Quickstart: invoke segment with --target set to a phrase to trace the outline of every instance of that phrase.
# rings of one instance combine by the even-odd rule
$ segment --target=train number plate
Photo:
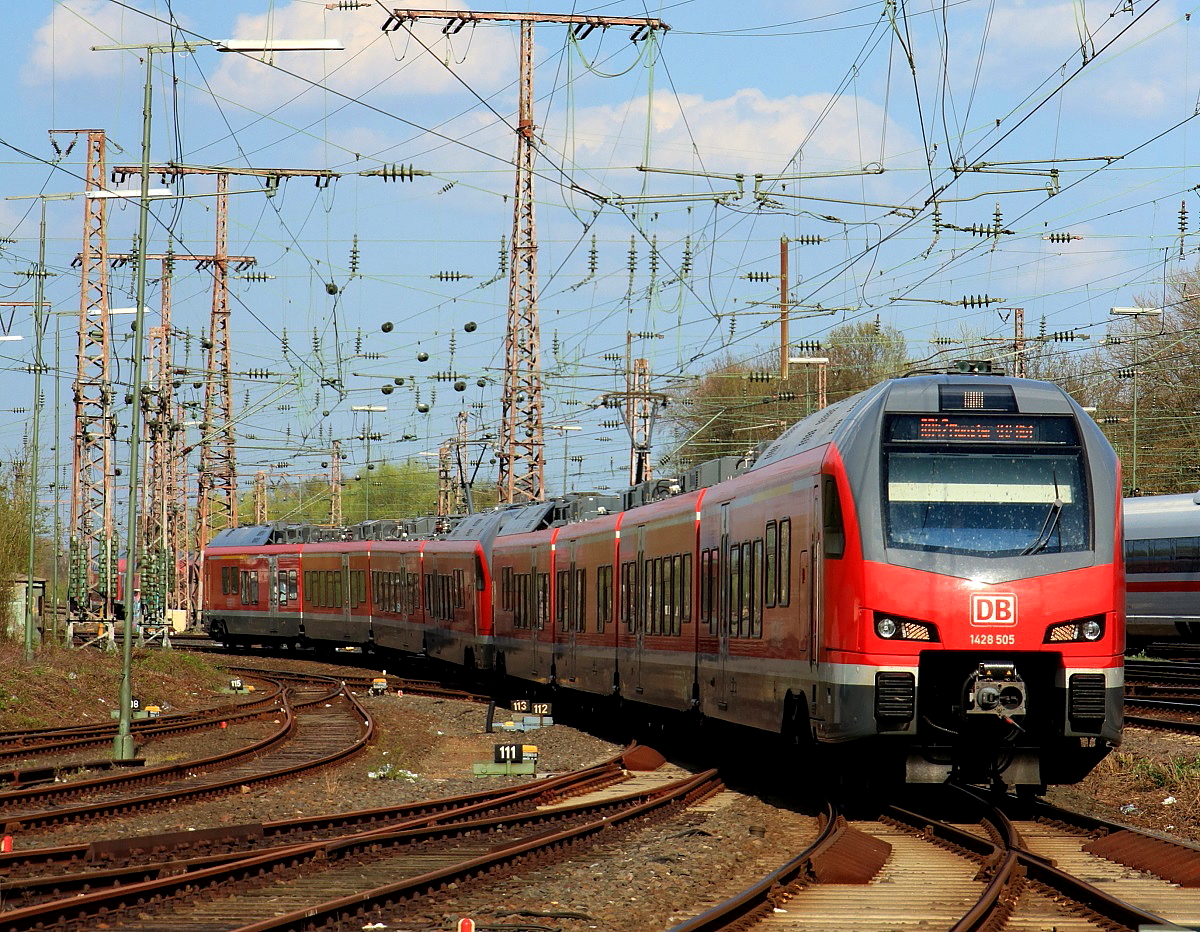
[[[972,626],[983,626],[990,627],[997,626],[1009,627],[1017,625],[1017,596],[1011,593],[976,593],[971,595],[971,611],[970,622]]]

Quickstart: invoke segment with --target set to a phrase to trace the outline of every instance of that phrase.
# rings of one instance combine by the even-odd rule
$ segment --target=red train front
[[[939,782],[950,776],[1028,787],[1077,781],[1121,739],[1124,622],[1118,462],[1098,428],[1066,394],[1051,384],[984,376],[934,376],[889,381],[797,425],[764,451],[752,473],[804,476],[809,470],[787,466],[819,454],[820,474],[794,488],[819,517],[791,547],[803,549],[800,571],[812,574],[799,614],[809,618],[808,670],[796,713],[819,741],[836,743],[867,739],[872,769],[888,768],[910,782]]]

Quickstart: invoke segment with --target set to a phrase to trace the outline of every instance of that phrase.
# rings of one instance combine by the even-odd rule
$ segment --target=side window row
[[[790,604],[791,586],[791,520],[784,518],[766,522],[763,536],[726,544],[724,557],[720,547],[706,548],[700,553],[700,618],[711,636],[725,630],[732,637],[761,638],[764,608],[786,607]]]

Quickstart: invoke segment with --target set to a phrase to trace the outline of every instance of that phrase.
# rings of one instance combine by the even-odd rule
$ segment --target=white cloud
[[[33,44],[21,72],[21,82],[29,87],[54,81],[114,75],[118,73],[128,52],[109,51],[93,52],[91,46],[138,42],[152,43],[165,40],[166,36],[152,19],[103,0],[74,0],[54,4],[52,13],[36,31]],[[135,38],[128,35],[129,31],[136,32]]]
[[[722,99],[709,100],[695,94],[656,97],[649,111],[650,142],[649,161],[655,167],[708,170],[715,172],[781,172],[802,147],[802,171],[853,170],[889,157],[889,153],[912,151],[915,147],[905,132],[890,122],[881,107],[864,99],[847,96],[835,99],[823,93],[770,98],[757,88],[744,88]],[[581,112],[574,121],[575,154],[578,161],[631,166],[646,161],[642,145],[647,117],[647,100],[644,96],[624,106],[599,106]],[[881,152],[885,125],[888,139],[887,152]]]
[[[515,87],[516,61],[516,31],[509,26],[468,26],[452,38],[441,35],[442,20],[424,21],[384,33],[381,29],[386,17],[379,6],[352,11],[328,11],[324,5],[294,1],[265,14],[237,16],[228,39],[297,39],[328,38],[342,40],[346,50],[334,52],[279,52],[273,58],[280,71],[263,66],[269,55],[226,55],[209,82],[217,95],[259,111],[286,102],[306,90],[306,82],[322,83],[350,97],[366,96],[375,104],[390,97],[463,91],[464,86],[479,89]],[[302,82],[284,74],[283,70],[302,77]]]

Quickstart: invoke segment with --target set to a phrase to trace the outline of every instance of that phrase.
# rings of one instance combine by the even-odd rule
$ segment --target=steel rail
[[[290,763],[286,766],[256,774],[239,774],[225,779],[209,780],[190,787],[173,786],[160,792],[134,797],[128,796],[75,806],[56,806],[50,809],[11,813],[6,824],[6,831],[10,832],[72,820],[117,815],[140,808],[220,795],[250,784],[266,784],[337,762],[363,749],[374,732],[374,720],[363,706],[350,694],[343,693],[363,727],[356,739],[335,751],[301,763]],[[74,795],[123,785],[128,787],[187,777],[196,772],[219,765],[224,769],[244,761],[264,755],[282,745],[292,734],[297,724],[294,709],[324,703],[331,693],[295,702],[288,701],[278,710],[283,720],[275,732],[253,744],[227,753],[181,764],[166,765],[137,773],[62,785],[58,793],[48,789],[0,794],[0,806],[9,805],[19,797],[25,801],[44,799],[52,801],[67,795],[68,788],[75,788]]]
[[[718,932],[748,928],[767,915],[781,901],[783,892],[813,881],[813,862],[824,852],[830,849],[844,832],[847,824],[838,807],[827,800],[822,817],[823,822],[820,832],[812,844],[787,862],[742,891],[700,914],[672,927],[670,932]]]
[[[92,892],[0,913],[0,932],[74,926],[92,928],[97,917],[112,918],[113,912],[132,908],[142,911],[164,906],[174,896],[220,893],[222,887],[239,882],[262,882],[302,868],[314,862],[368,852],[375,853],[387,845],[406,845],[423,836],[429,838],[455,833],[483,831],[515,821],[510,818],[487,818],[452,824],[370,832],[349,838],[294,845],[187,873]],[[556,832],[540,832],[533,837],[501,845],[482,855],[377,889],[301,910],[305,918],[338,912],[344,899],[359,905],[399,894],[402,898],[430,892],[455,879],[464,879],[518,859],[579,842],[613,829],[634,818],[662,812],[664,806],[689,803],[717,791],[721,787],[714,770],[670,785],[602,803],[606,816]],[[582,804],[575,809],[549,810],[518,816],[517,821],[560,821],[573,811],[587,811],[591,807]],[[271,919],[263,928],[296,929],[293,913]]]

